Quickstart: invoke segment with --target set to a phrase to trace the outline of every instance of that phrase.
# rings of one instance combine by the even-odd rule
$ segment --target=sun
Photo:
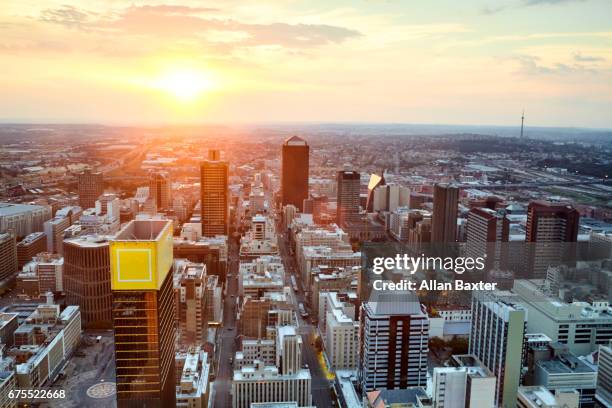
[[[171,95],[178,100],[184,102],[191,102],[196,100],[213,88],[213,82],[205,72],[193,70],[181,69],[179,70],[173,70],[165,72],[153,81],[153,86],[158,89]]]

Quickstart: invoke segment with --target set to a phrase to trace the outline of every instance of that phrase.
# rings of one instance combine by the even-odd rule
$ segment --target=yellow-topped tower
[[[173,261],[172,222],[168,220],[147,219],[130,221],[109,243],[110,251],[112,302],[112,312],[115,346],[117,401],[117,408],[163,408],[176,406],[175,396],[174,347],[174,307],[172,265]]]
[[[172,221],[166,220],[134,220],[124,227],[110,243],[110,258],[112,279],[111,284],[112,290],[144,290],[149,289],[158,290],[172,267],[173,255]]]

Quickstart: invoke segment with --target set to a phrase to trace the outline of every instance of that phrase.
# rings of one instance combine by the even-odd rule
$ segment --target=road
[[[237,277],[239,264],[239,249],[238,244],[231,240],[228,255],[229,259],[228,268],[227,291],[224,295],[223,326],[222,330],[217,341],[218,353],[218,367],[214,387],[214,399],[213,408],[231,407],[231,381],[233,372],[229,359],[233,357],[238,345],[237,341],[238,329],[236,325],[236,299],[238,295]],[[334,406],[330,389],[330,385],[319,362],[317,351],[313,345],[315,327],[301,317],[297,311],[298,302],[305,302],[302,290],[293,295],[293,303],[299,322],[298,332],[303,336],[303,364],[308,365],[312,378],[312,385],[313,405],[322,408],[328,408]],[[285,235],[279,239],[279,246],[286,272],[285,285],[290,287],[290,274],[296,274],[295,263],[289,253]],[[299,276],[295,275],[299,285]]]
[[[220,350],[218,354],[219,358],[216,378],[214,384],[214,402],[213,407],[231,407],[231,383],[233,372],[229,359],[233,357],[237,348],[236,339],[237,334],[236,321],[236,299],[238,292],[237,278],[238,268],[238,246],[234,241],[230,239],[228,255],[228,277],[226,282],[227,292],[224,299],[223,318],[223,326],[220,334],[217,340],[217,346]]]
[[[334,407],[329,381],[326,377],[320,364],[317,351],[313,345],[316,329],[312,324],[302,318],[297,310],[297,306],[300,302],[307,305],[303,290],[299,290],[296,294],[294,291],[294,304],[299,323],[298,333],[302,335],[303,341],[303,363],[308,365],[312,378],[312,385],[313,405],[322,408]],[[285,285],[291,287],[290,277],[293,273],[298,284],[298,289],[301,287],[301,281],[296,268],[294,259],[291,257],[287,238],[287,234],[279,234],[279,246],[280,252],[285,268]]]

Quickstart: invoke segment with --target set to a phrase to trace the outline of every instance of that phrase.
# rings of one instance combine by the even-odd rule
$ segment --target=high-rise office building
[[[293,205],[301,211],[303,210],[303,201],[308,198],[309,184],[309,146],[305,140],[297,136],[286,139],[282,146],[282,152],[281,187],[282,205],[285,206],[289,204]]]
[[[384,170],[379,174],[373,173],[370,175],[370,179],[368,183],[368,193],[366,205],[366,211],[369,212],[376,211],[374,210],[375,206],[374,204],[375,198],[375,189],[381,186],[385,186]]]
[[[612,339],[608,345],[600,345],[599,352],[596,393],[595,398],[598,404],[602,407],[607,407],[612,406]]]
[[[527,213],[526,240],[528,253],[527,262],[528,260],[527,271],[531,273],[531,277],[544,277],[549,266],[554,266],[566,261],[570,262],[575,254],[575,247],[579,226],[579,212],[568,204],[556,203],[544,201],[534,201],[529,204]]]
[[[282,374],[298,374],[302,368],[302,350],[303,344],[301,335],[297,333],[295,326],[290,326],[279,326],[276,328],[277,332],[276,342],[277,358],[276,364]]]
[[[344,170],[337,172],[337,222],[342,228],[349,221],[353,221],[358,220],[360,208],[360,172]]]
[[[56,215],[56,217],[44,223],[44,231],[46,235],[47,241],[47,252],[54,253],[63,254],[63,244],[64,232],[71,224],[69,217],[64,217]]]
[[[454,185],[442,183],[434,185],[433,206],[431,241],[434,243],[450,243],[456,241],[457,229],[458,198],[459,194],[458,188]]]
[[[18,271],[17,268],[18,263],[17,256],[16,241],[14,235],[8,233],[0,234],[0,287],[5,287],[13,282]]]
[[[159,408],[175,406],[175,382],[174,319],[175,315],[173,293],[172,254],[172,221],[147,219],[147,220],[131,220],[110,242],[112,308],[115,342],[117,407],[152,407]]]
[[[172,203],[171,184],[170,175],[166,172],[152,172],[149,177],[149,196],[154,202],[157,210],[166,210],[170,208]]]
[[[111,313],[112,297],[110,279],[110,265],[109,244],[107,239],[97,236],[84,236],[64,240],[64,288],[67,304],[79,305],[84,328],[112,328],[112,317]]]
[[[104,182],[102,172],[93,172],[90,170],[85,170],[85,172],[78,175],[78,184],[79,204],[82,209],[95,208],[95,202],[104,190]]]
[[[496,269],[503,268],[507,249],[504,243],[507,243],[509,239],[509,221],[503,214],[487,208],[472,208],[468,214],[467,221],[466,246],[466,251],[467,255],[474,258],[481,257],[486,257],[486,265],[487,269],[496,268]]]
[[[214,150],[209,153],[209,160],[204,161],[201,165],[201,212],[202,236],[209,237],[213,237],[217,235],[228,235],[229,229],[229,191],[228,187],[229,169],[228,163],[220,160],[220,153]]]
[[[523,342],[527,313],[517,301],[517,297],[510,292],[497,291],[489,292],[473,292],[472,303],[472,316],[469,349],[470,354],[476,356],[493,374],[497,379],[495,398],[500,407],[515,407],[521,371],[523,348]]]
[[[215,161],[220,161],[221,159],[221,151],[217,149],[209,149],[208,154],[208,160]]]
[[[205,343],[206,339],[207,324],[206,315],[207,308],[206,301],[206,286],[207,282],[206,267],[203,263],[194,263],[187,261],[176,262],[177,271],[174,274],[174,283],[175,305],[177,324],[182,345],[188,345],[193,346]]]
[[[369,301],[362,304],[360,315],[360,358],[358,370],[359,381],[364,392],[380,389],[403,389],[415,386],[425,386],[427,382],[427,365],[429,320],[424,308],[420,303],[414,292],[395,291],[391,293],[385,292],[373,292],[373,296]]]

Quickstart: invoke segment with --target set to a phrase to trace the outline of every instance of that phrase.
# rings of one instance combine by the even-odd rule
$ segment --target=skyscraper
[[[175,305],[178,329],[180,338],[182,345],[186,345],[193,346],[205,343],[206,339],[207,326],[206,313],[207,308],[206,299],[206,286],[207,282],[206,267],[203,263],[194,263],[186,261],[179,261],[175,264],[177,269],[174,274],[174,283]]]
[[[95,208],[95,202],[104,190],[104,184],[102,172],[93,172],[90,170],[85,170],[85,172],[78,175],[78,190],[80,207],[83,209]]]
[[[359,381],[364,392],[371,391],[375,389],[403,389],[414,386],[426,386],[427,380],[427,365],[429,322],[428,316],[414,292],[406,292],[396,291],[392,293],[380,292],[373,292],[373,298],[369,301],[362,304],[360,315],[360,358],[358,370]]]
[[[18,260],[17,257],[17,247],[14,235],[8,233],[0,234],[0,289],[14,282],[17,271]]]
[[[432,224],[432,243],[450,243],[456,241],[457,227],[458,197],[458,188],[453,185],[443,183],[434,185]]]
[[[577,240],[579,225],[579,212],[568,204],[539,201],[532,201],[528,207],[526,233],[526,242],[528,246],[528,263],[527,270],[535,277],[544,277],[548,266],[554,266],[564,261],[570,261],[575,254],[574,244]]]
[[[65,240],[63,244],[64,250],[64,290],[66,294],[66,303],[72,305],[79,305],[81,313],[82,323],[85,328],[112,328],[111,308],[112,304],[112,297],[110,279],[110,265],[109,244],[107,239],[95,236],[85,236]]]
[[[478,292],[474,291],[472,299],[472,316],[469,352],[477,357],[497,378],[495,398],[500,407],[515,407],[521,371],[524,333],[527,313],[518,302],[517,297],[510,292],[497,291],[491,292]]]
[[[175,389],[174,336],[175,332],[174,321],[175,312],[173,295],[172,252],[172,222],[168,220],[131,220],[110,242],[112,305],[112,311],[115,339],[117,407],[152,407],[159,408],[175,406]]]
[[[341,227],[345,226],[347,221],[354,221],[358,219],[360,207],[360,172],[344,170],[337,172],[337,222]]]
[[[507,249],[503,244],[508,242],[509,236],[509,222],[503,213],[498,212],[488,208],[472,208],[468,214],[467,221],[466,248],[466,254],[471,257],[475,258],[480,257],[486,257],[486,269],[495,269],[503,268]]]
[[[368,193],[366,207],[366,212],[370,212],[374,211],[374,191],[377,187],[385,185],[384,170],[379,174],[373,173],[370,175],[370,179],[368,185]]]
[[[152,172],[149,177],[149,197],[154,201],[157,211],[169,209],[172,203],[171,194],[171,181],[168,173],[164,172]]]
[[[292,204],[301,211],[303,210],[303,201],[308,198],[309,164],[309,146],[305,140],[297,136],[286,139],[282,146],[282,154],[281,187],[282,205]]]
[[[229,169],[228,163],[220,160],[220,153],[216,150],[209,151],[209,160],[204,161],[201,165],[201,213],[202,235],[206,237],[212,237],[218,235],[228,235],[229,231],[229,191],[228,187]]]
[[[612,340],[606,345],[601,345],[599,349],[599,358],[596,391],[596,401],[603,407],[612,406]]]

